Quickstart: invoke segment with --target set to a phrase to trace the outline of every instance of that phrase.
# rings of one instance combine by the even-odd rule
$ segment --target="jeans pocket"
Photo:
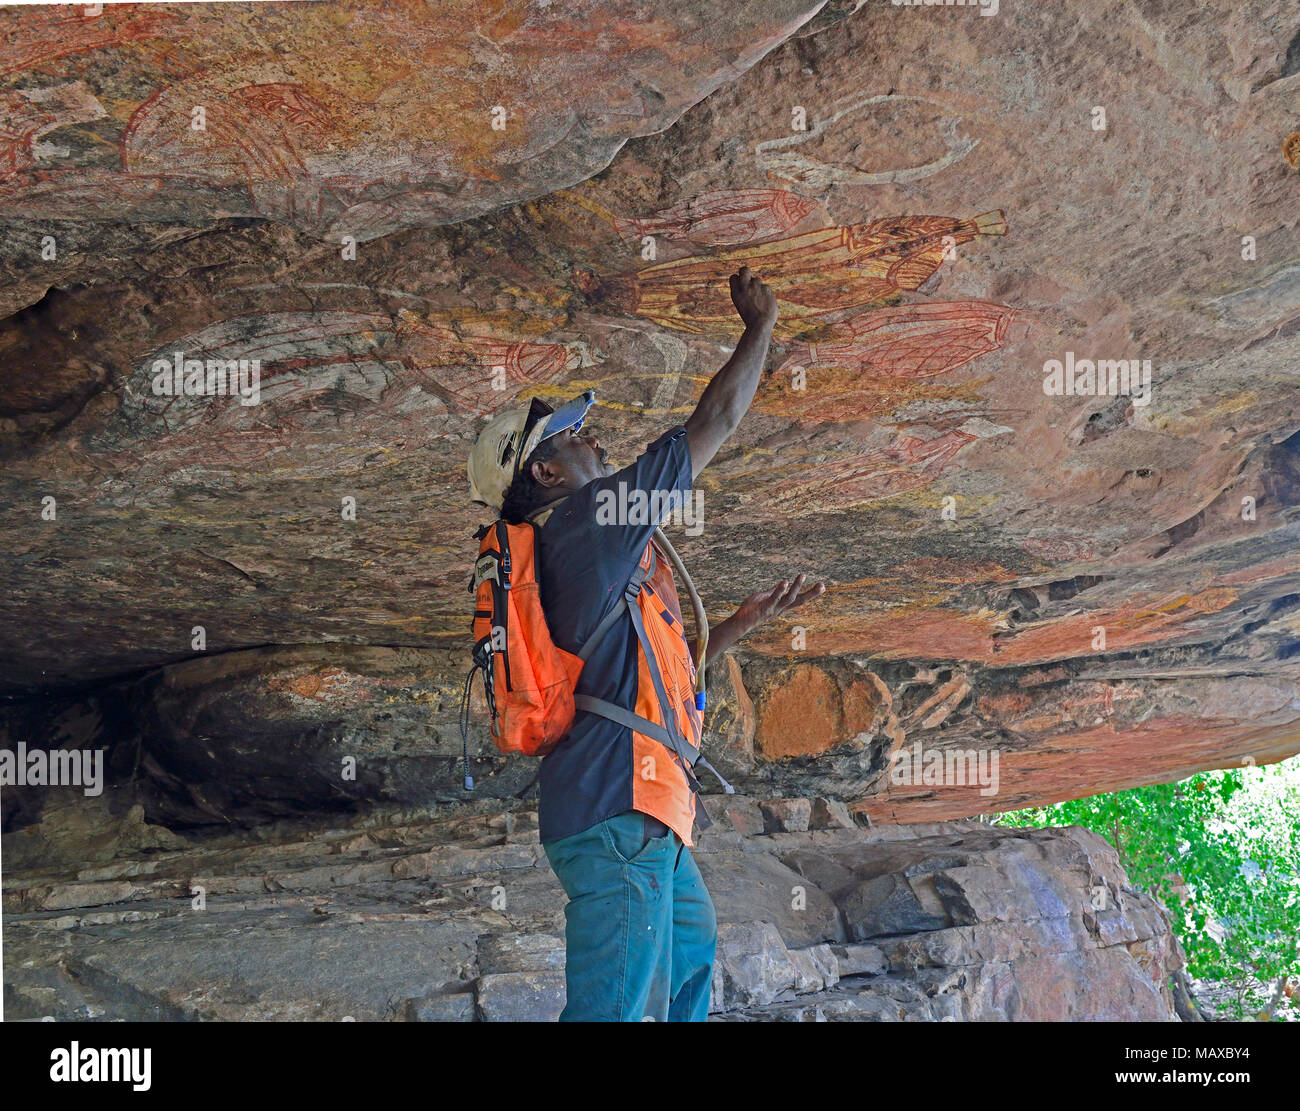
[[[620,863],[629,865],[642,864],[656,859],[673,842],[673,834],[670,828],[663,836],[646,838],[643,815],[636,811],[626,811],[605,820],[601,823],[610,850]]]

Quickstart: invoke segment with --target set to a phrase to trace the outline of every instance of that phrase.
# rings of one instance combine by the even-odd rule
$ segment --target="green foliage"
[[[999,815],[997,824],[1011,826],[1083,826],[1106,838],[1116,849],[1133,884],[1163,904],[1188,957],[1188,971],[1195,978],[1232,986],[1228,1004],[1235,1017],[1252,1016],[1272,1001],[1279,1012],[1297,1013],[1295,1000],[1274,990],[1290,976],[1293,987],[1300,982],[1300,757],[1276,766],[1201,773],[1179,783],[1155,785]]]

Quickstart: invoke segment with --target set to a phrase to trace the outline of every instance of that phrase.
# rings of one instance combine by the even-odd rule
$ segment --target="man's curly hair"
[[[528,514],[542,505],[546,488],[537,483],[531,476],[531,466],[533,462],[547,462],[554,458],[559,448],[559,436],[551,436],[541,442],[520,469],[504,496],[501,515],[508,524],[521,524]]]

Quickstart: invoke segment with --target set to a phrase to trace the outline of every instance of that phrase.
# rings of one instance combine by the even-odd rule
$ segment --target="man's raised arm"
[[[746,327],[732,356],[712,379],[685,425],[695,479],[736,427],[752,403],[777,317],[775,294],[746,267],[730,278],[732,300]],[[786,580],[770,590],[752,593],[730,618],[710,627],[707,656],[712,661],[759,625],[824,593],[824,582],[805,587],[805,574],[800,574],[792,581]],[[696,656],[696,646],[692,643],[692,655]]]
[[[736,309],[746,327],[731,357],[710,381],[691,416],[685,423],[692,464],[692,479],[696,478],[735,429],[752,402],[769,347],[772,330],[777,318],[776,298],[770,289],[745,266],[730,278],[731,296]]]

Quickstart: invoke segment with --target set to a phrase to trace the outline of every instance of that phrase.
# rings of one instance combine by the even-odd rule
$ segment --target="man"
[[[703,1021],[707,1018],[716,938],[715,910],[689,849],[697,813],[693,773],[676,752],[631,725],[579,708],[571,731],[540,763],[539,839],[566,893],[567,1003],[560,1021]],[[471,494],[513,524],[529,518],[536,524],[541,602],[552,638],[560,648],[577,654],[634,582],[667,608],[655,611],[659,662],[678,665],[670,677],[684,717],[701,724],[687,685],[695,675],[668,560],[651,539],[659,522],[630,514],[597,513],[598,500],[644,491],[646,504],[663,506],[674,491],[682,498],[752,404],[777,315],[775,296],[746,266],[730,278],[732,301],[746,328],[731,358],[713,378],[687,422],[664,433],[631,465],[616,472],[593,434],[578,435],[593,396],[589,393],[553,411],[542,402],[495,417],[478,437],[469,461]],[[585,661],[575,693],[628,709],[638,706],[649,664],[630,615],[619,615]],[[821,582],[803,591],[804,575],[749,597],[732,617],[709,630],[707,652],[713,659],[760,623],[825,591]]]

